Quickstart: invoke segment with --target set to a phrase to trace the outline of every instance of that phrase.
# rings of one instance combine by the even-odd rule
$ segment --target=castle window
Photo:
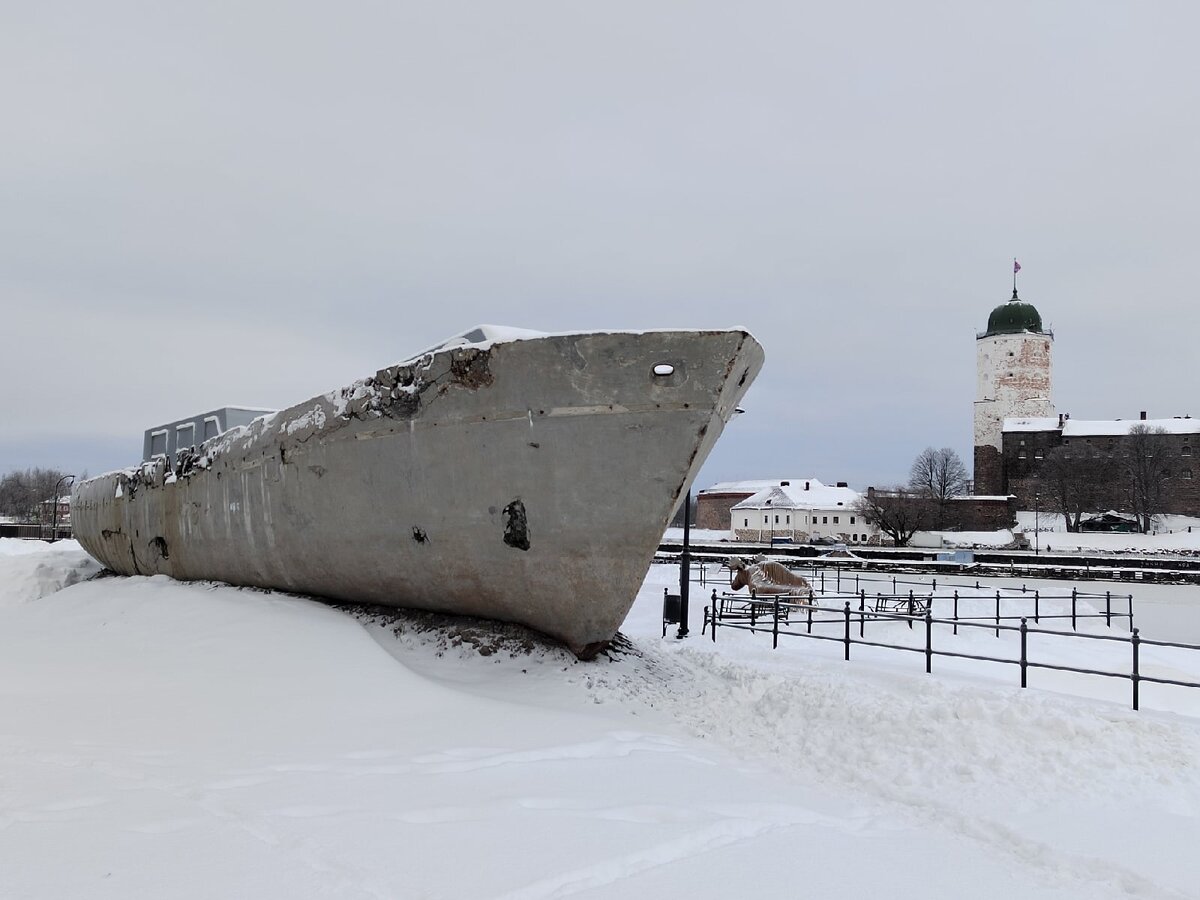
[[[1192,477],[1192,469],[1183,469],[1180,474],[1181,478],[1190,480]]]
[[[1025,439],[1020,439],[1019,442],[1019,446],[1025,446]]]
[[[828,524],[828,518],[829,517],[826,516],[822,517],[822,523],[824,524]]]
[[[745,519],[744,517],[744,527],[748,527],[748,519]]]
[[[1008,350],[1008,356],[1010,357],[1014,356],[1014,352],[1010,350],[1009,352]]]
[[[1026,451],[1021,449],[1018,453],[1018,459],[1022,460],[1026,459]]]
[[[1040,449],[1034,450],[1034,460],[1042,460],[1044,456],[1044,452]]]
[[[1181,456],[1192,456],[1192,451],[1190,446],[1185,444],[1181,450]]]

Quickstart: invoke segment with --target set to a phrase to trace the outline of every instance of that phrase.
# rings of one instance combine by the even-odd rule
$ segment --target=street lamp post
[[[57,525],[59,501],[61,489],[64,481],[70,481],[72,484],[76,476],[72,475],[62,475],[56,483],[52,499],[53,508],[52,513],[52,527],[49,542],[52,543],[57,540]]]
[[[682,639],[688,636],[689,630],[688,626],[690,570],[690,521],[691,491],[689,487],[685,497],[683,546],[680,562],[680,607],[679,626],[676,637]]]
[[[1035,556],[1040,555],[1040,520],[1039,515],[1040,511],[1039,502],[1039,494],[1035,490]]]

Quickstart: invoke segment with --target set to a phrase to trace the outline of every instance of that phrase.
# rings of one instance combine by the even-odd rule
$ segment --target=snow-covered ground
[[[1173,515],[1156,516],[1153,521],[1154,534],[1068,533],[1062,515],[1030,510],[1017,512],[1017,532],[1022,532],[1032,547],[1036,541],[1040,550],[1058,553],[1186,553],[1191,554],[1200,553],[1200,519]],[[1009,546],[1014,541],[1014,530],[1002,529],[988,532],[949,531],[945,532],[918,532],[911,541],[911,547],[924,549],[983,548],[999,548]],[[730,532],[726,530],[691,529],[690,539],[698,543],[730,541]],[[666,541],[682,541],[683,528],[668,528],[664,536]]]
[[[768,636],[721,630],[718,639],[661,640],[660,603],[678,570],[654,566],[624,628],[627,646],[587,665],[519,630],[414,614],[354,615],[295,596],[157,578],[87,578],[96,568],[77,547],[0,541],[0,898],[631,897],[1178,898],[1200,896],[1200,691],[1144,686],[1142,713],[1130,711],[1128,682],[1037,670],[1023,692],[1011,667],[938,659],[927,677],[919,655],[857,647],[846,664],[839,644],[791,639],[772,652]],[[1197,628],[1200,588],[1138,586],[1137,613],[1145,635]],[[1109,665],[1107,643],[1081,640],[1036,648],[1048,659]],[[1144,665],[1200,681],[1200,654],[1161,650]],[[955,639],[957,648],[1007,653],[1012,642],[983,631]],[[907,641],[905,625],[870,623],[878,636]],[[692,626],[698,632],[703,594],[695,593]]]

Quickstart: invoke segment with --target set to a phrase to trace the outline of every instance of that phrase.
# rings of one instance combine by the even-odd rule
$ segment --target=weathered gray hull
[[[613,637],[627,613],[672,513],[763,362],[762,348],[746,331],[734,330],[705,332],[589,333],[451,347],[389,369],[339,392],[324,395],[205,443],[198,459],[182,461],[172,473],[163,460],[89,480],[74,489],[72,516],[76,536],[89,553],[118,574],[157,574],[282,589],[332,598],[471,615],[525,624],[563,641],[586,658]],[[653,373],[663,363],[673,368],[668,376]]]

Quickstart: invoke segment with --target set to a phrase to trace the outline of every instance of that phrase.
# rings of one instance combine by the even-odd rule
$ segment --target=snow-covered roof
[[[794,478],[776,478],[774,479],[767,479],[721,482],[704,489],[699,493],[747,493],[752,494],[773,486],[778,486],[785,482],[802,483],[806,480],[812,481],[814,479]]]
[[[1059,426],[1059,421],[1057,417],[1012,417],[1003,419],[1003,432],[1029,432],[1057,430]]]
[[[1189,434],[1200,433],[1200,420],[1185,416],[1159,419],[1137,419],[1093,420],[1066,419],[1062,425],[1062,436],[1067,437],[1110,436],[1126,435],[1135,425],[1142,425],[1154,429],[1160,429],[1172,434]],[[1003,428],[1004,432],[1029,432],[1059,430],[1058,418],[1004,418]]]
[[[1163,419],[1093,420],[1081,420],[1069,419],[1064,422],[1063,437],[1126,435],[1134,426],[1141,425],[1156,429],[1160,428],[1171,434],[1183,434],[1200,433],[1200,420],[1188,418],[1169,418]]]
[[[794,508],[829,508],[834,509],[840,506],[850,509],[861,496],[857,491],[847,487],[830,487],[815,479],[796,479],[786,486],[775,482],[735,505],[731,509]]]

